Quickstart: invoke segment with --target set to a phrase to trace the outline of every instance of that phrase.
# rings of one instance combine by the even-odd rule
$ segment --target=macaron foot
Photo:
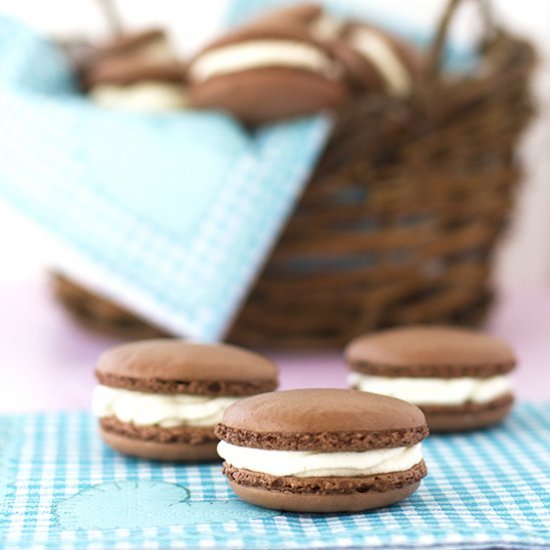
[[[219,460],[216,450],[217,440],[208,441],[203,443],[174,442],[166,443],[150,440],[143,440],[129,437],[100,428],[100,434],[103,441],[110,447],[123,454],[151,460],[185,462]]]
[[[413,483],[402,487],[380,492],[372,492],[362,493],[356,492],[348,494],[305,494],[268,490],[260,488],[242,485],[229,481],[232,490],[241,498],[249,503],[268,508],[291,512],[320,513],[355,512],[362,511],[384,507],[398,502],[410,496],[419,486],[420,482]]]
[[[478,405],[473,408],[455,407],[438,407],[422,406],[426,419],[432,433],[460,432],[474,430],[489,427],[502,421],[510,412],[513,406],[514,400],[512,394],[486,404]]]

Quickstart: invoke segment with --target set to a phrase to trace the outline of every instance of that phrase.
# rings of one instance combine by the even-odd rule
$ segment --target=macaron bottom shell
[[[152,460],[182,462],[209,461],[220,460],[216,450],[217,440],[209,441],[202,443],[173,442],[165,443],[149,440],[143,440],[132,438],[100,428],[100,435],[105,444],[122,454]]]
[[[250,503],[267,508],[291,512],[318,513],[357,512],[384,507],[398,502],[410,496],[419,487],[420,481],[405,486],[381,492],[372,491],[364,493],[357,492],[348,494],[304,494],[270,490],[251,486],[242,485],[229,480],[229,484],[234,492],[241,498]]]
[[[203,83],[196,84],[189,89],[189,100],[192,107],[216,109],[232,113],[246,123],[257,124],[311,114],[318,111],[336,106],[343,100],[347,93],[345,86],[337,80],[331,80],[303,69],[289,68],[267,67],[214,77]]]
[[[513,406],[514,400],[513,396],[510,394],[488,403],[480,404],[468,403],[462,406],[452,407],[421,405],[419,406],[424,413],[431,433],[441,433],[460,432],[474,430],[489,427],[502,421],[510,412]]]

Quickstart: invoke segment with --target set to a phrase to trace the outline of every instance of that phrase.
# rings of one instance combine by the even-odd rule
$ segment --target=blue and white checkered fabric
[[[95,422],[87,413],[69,412],[2,417],[0,421],[0,494],[1,500],[0,547],[5,550],[213,548],[297,548],[416,547],[421,546],[483,548],[550,547],[550,405],[519,404],[507,421],[493,429],[463,435],[431,436],[424,445],[429,474],[415,494],[398,505],[366,513],[317,515],[279,513],[247,505],[234,496],[220,472],[220,464],[165,465],[123,457],[106,448],[98,438]]]
[[[101,109],[77,93],[65,60],[52,45],[15,21],[0,17],[0,125],[2,132],[0,152],[0,195],[41,227],[49,238],[50,260],[58,269],[125,305],[164,328],[182,335],[207,341],[221,338],[301,191],[325,141],[330,125],[327,118],[320,116],[267,127],[252,135],[229,117],[219,113],[185,111],[169,114],[139,114]]]

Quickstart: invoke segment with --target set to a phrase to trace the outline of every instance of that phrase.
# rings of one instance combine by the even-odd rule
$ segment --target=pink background
[[[90,333],[76,325],[50,296],[46,282],[37,283],[5,284],[0,287],[0,301],[4,309],[0,319],[0,327],[3,377],[0,386],[0,412],[6,412],[87,408],[94,383],[93,368],[99,353],[118,341]],[[525,400],[550,400],[550,291],[530,291],[505,296],[496,307],[488,324],[488,331],[509,341],[516,350],[519,358],[519,367],[515,376],[518,398]],[[305,387],[345,387],[346,372],[339,353],[273,353],[263,350],[281,366],[281,388]]]

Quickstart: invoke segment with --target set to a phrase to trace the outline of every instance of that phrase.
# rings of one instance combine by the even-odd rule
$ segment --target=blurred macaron
[[[343,101],[347,93],[347,88],[343,81],[341,68],[326,45],[312,37],[309,31],[286,13],[283,17],[267,16],[233,31],[210,44],[190,61],[188,69],[190,103],[193,107],[226,111],[248,124],[258,124],[300,116],[335,107]]]
[[[335,57],[342,63],[347,79],[358,93],[369,91],[385,93],[398,98],[406,98],[411,94],[419,77],[424,60],[416,47],[392,34],[370,24],[356,21],[346,23],[340,35],[332,44],[332,50]]]
[[[84,75],[85,83],[93,102],[106,108],[121,109],[149,112],[156,111],[169,111],[185,107],[187,103],[184,85],[185,66],[177,59],[164,32],[157,28],[133,34],[122,36],[99,48],[94,60],[89,65]]]
[[[413,326],[386,330],[366,335],[353,340],[346,349],[345,356],[350,369],[349,381],[352,387],[359,390],[391,396],[413,403],[423,411],[431,431],[444,432],[465,431],[492,425],[504,419],[513,406],[513,386],[510,374],[514,369],[516,362],[515,354],[508,344],[496,338],[476,331],[446,326]]]

